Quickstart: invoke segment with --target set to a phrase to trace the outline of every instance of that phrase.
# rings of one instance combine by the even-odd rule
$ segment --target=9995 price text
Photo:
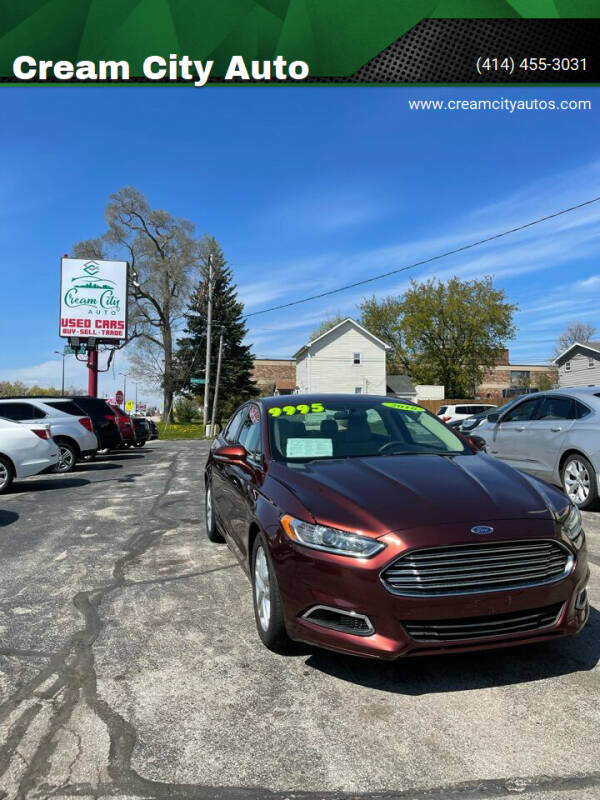
[[[516,72],[544,72],[548,71],[561,72],[585,72],[587,68],[587,59],[578,57],[527,57],[515,60],[511,55],[500,58],[487,56],[479,56],[476,62],[477,74],[482,75],[492,72],[502,72],[512,75]]]

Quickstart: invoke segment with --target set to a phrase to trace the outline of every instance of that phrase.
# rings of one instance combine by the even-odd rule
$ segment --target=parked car
[[[49,398],[45,401],[52,406],[75,416],[80,415],[82,412],[91,418],[94,432],[98,440],[98,450],[111,450],[119,448],[122,440],[114,411],[104,399],[87,396],[72,396],[67,398]]]
[[[149,425],[150,431],[150,440],[155,440],[159,438],[159,434],[158,427],[154,421],[150,417],[146,417],[147,421]]]
[[[77,461],[96,454],[98,447],[98,441],[93,429],[91,418],[78,408],[75,417],[52,402],[53,398],[40,399],[27,397],[28,398],[0,398],[0,416],[32,426],[49,425],[51,434],[60,451],[60,459],[53,471],[64,473],[71,471],[75,466]]]
[[[392,659],[402,656],[508,646],[578,633],[589,615],[586,587],[589,575],[580,511],[559,490],[486,455],[419,406],[368,395],[299,395],[250,401],[237,410],[223,432],[213,441],[206,466],[206,530],[210,541],[226,541],[252,582],[254,611],[259,636],[267,647],[279,651],[293,639],[356,655]]]
[[[499,410],[488,415],[486,421],[477,428],[477,434],[485,440],[490,454],[519,469],[562,487],[572,503],[582,509],[590,509],[597,505],[600,495],[600,386],[552,390],[522,397],[506,411]]]
[[[136,445],[136,438],[134,424],[131,418],[116,404],[108,404],[114,413],[118,423],[123,447],[130,447]]]
[[[476,428],[485,421],[490,413],[503,413],[522,398],[519,396],[512,399],[500,407],[492,406],[484,411],[467,418],[454,421],[456,422],[449,423],[450,427],[459,432],[464,434],[468,434],[475,431]]]
[[[150,428],[148,422],[145,417],[136,415],[131,417],[134,427],[136,441],[135,444],[136,447],[143,447],[150,437]]]
[[[438,410],[437,415],[445,422],[449,424],[488,410],[491,410],[497,407],[492,404],[480,404],[474,403],[472,404],[442,405]]]
[[[49,468],[55,467],[59,463],[60,451],[58,447],[51,437],[49,426],[41,423],[30,426],[4,418],[0,418],[0,494],[7,491],[15,478],[20,479],[35,475]]]

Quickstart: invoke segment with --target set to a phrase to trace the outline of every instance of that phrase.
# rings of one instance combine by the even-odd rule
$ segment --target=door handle
[[[521,432],[525,430],[525,426],[518,426],[520,427],[516,427],[515,430]]]
[[[551,431],[554,432],[558,432],[562,430],[561,426],[554,426],[556,427],[551,427]]]

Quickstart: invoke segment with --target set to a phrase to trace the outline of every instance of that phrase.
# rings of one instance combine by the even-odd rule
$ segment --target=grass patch
[[[169,423],[159,422],[157,425],[159,432],[159,438],[165,440],[194,439],[205,439],[203,423]]]

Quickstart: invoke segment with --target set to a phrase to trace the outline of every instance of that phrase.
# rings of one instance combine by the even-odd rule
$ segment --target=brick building
[[[483,400],[490,400],[498,403],[521,390],[528,388],[534,389],[540,388],[539,384],[541,379],[551,383],[554,388],[558,382],[558,368],[551,364],[510,364],[509,350],[505,350],[499,360],[496,366],[485,372],[483,379],[477,390],[477,397]]]
[[[255,358],[252,373],[252,378],[256,383],[262,395],[267,396],[277,394],[281,395],[293,393],[296,387],[296,363],[294,359],[259,358]]]

